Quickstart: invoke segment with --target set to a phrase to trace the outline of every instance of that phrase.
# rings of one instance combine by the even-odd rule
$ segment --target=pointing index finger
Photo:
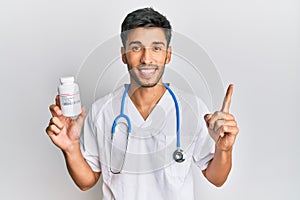
[[[232,95],[233,91],[233,84],[230,84],[228,87],[226,94],[224,98],[223,104],[221,110],[223,112],[229,113],[229,111],[231,100]]]

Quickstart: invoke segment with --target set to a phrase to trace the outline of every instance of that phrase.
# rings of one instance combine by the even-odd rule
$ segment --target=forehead
[[[166,44],[166,39],[164,31],[162,28],[154,27],[145,28],[143,27],[138,27],[140,28],[136,28],[129,31],[127,38],[126,45],[133,41],[138,41],[142,43],[144,45],[149,45],[153,43],[154,42],[162,42]]]

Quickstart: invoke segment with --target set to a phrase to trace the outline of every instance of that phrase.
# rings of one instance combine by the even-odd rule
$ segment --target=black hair
[[[163,28],[167,42],[167,46],[169,46],[170,40],[171,40],[172,28],[170,23],[167,18],[152,8],[143,8],[134,11],[128,14],[125,18],[121,26],[121,39],[124,47],[126,46],[126,42],[129,30],[140,27],[156,27]]]

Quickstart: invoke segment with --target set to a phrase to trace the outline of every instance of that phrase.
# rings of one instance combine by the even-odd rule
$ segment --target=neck
[[[145,119],[147,118],[155,106],[159,101],[163,95],[166,90],[165,86],[160,81],[158,84],[152,87],[142,87],[137,85],[133,83],[131,83],[128,93],[130,97],[130,98],[140,113],[143,117]]]

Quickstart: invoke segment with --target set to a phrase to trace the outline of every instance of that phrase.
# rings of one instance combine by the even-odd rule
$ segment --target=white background
[[[204,47],[221,74],[224,84],[234,83],[235,87],[231,110],[238,120],[240,131],[234,150],[233,168],[226,184],[221,188],[216,188],[207,182],[198,171],[196,175],[195,191],[198,199],[239,199],[250,200],[254,199],[291,200],[299,199],[300,171],[299,119],[300,83],[299,79],[300,71],[300,2],[295,0],[253,0],[243,1],[239,0],[181,1],[120,1],[112,0],[108,1],[40,0],[19,1],[15,0],[1,1],[0,2],[0,47],[1,135],[0,156],[1,160],[0,171],[0,199],[18,200],[23,199],[45,200],[82,199],[101,199],[99,184],[90,191],[82,192],[77,189],[68,175],[61,152],[51,142],[45,132],[50,116],[48,106],[54,101],[59,77],[67,75],[76,75],[82,62],[95,47],[120,31],[120,25],[127,13],[141,7],[152,6],[169,18],[175,31],[182,33]]]

